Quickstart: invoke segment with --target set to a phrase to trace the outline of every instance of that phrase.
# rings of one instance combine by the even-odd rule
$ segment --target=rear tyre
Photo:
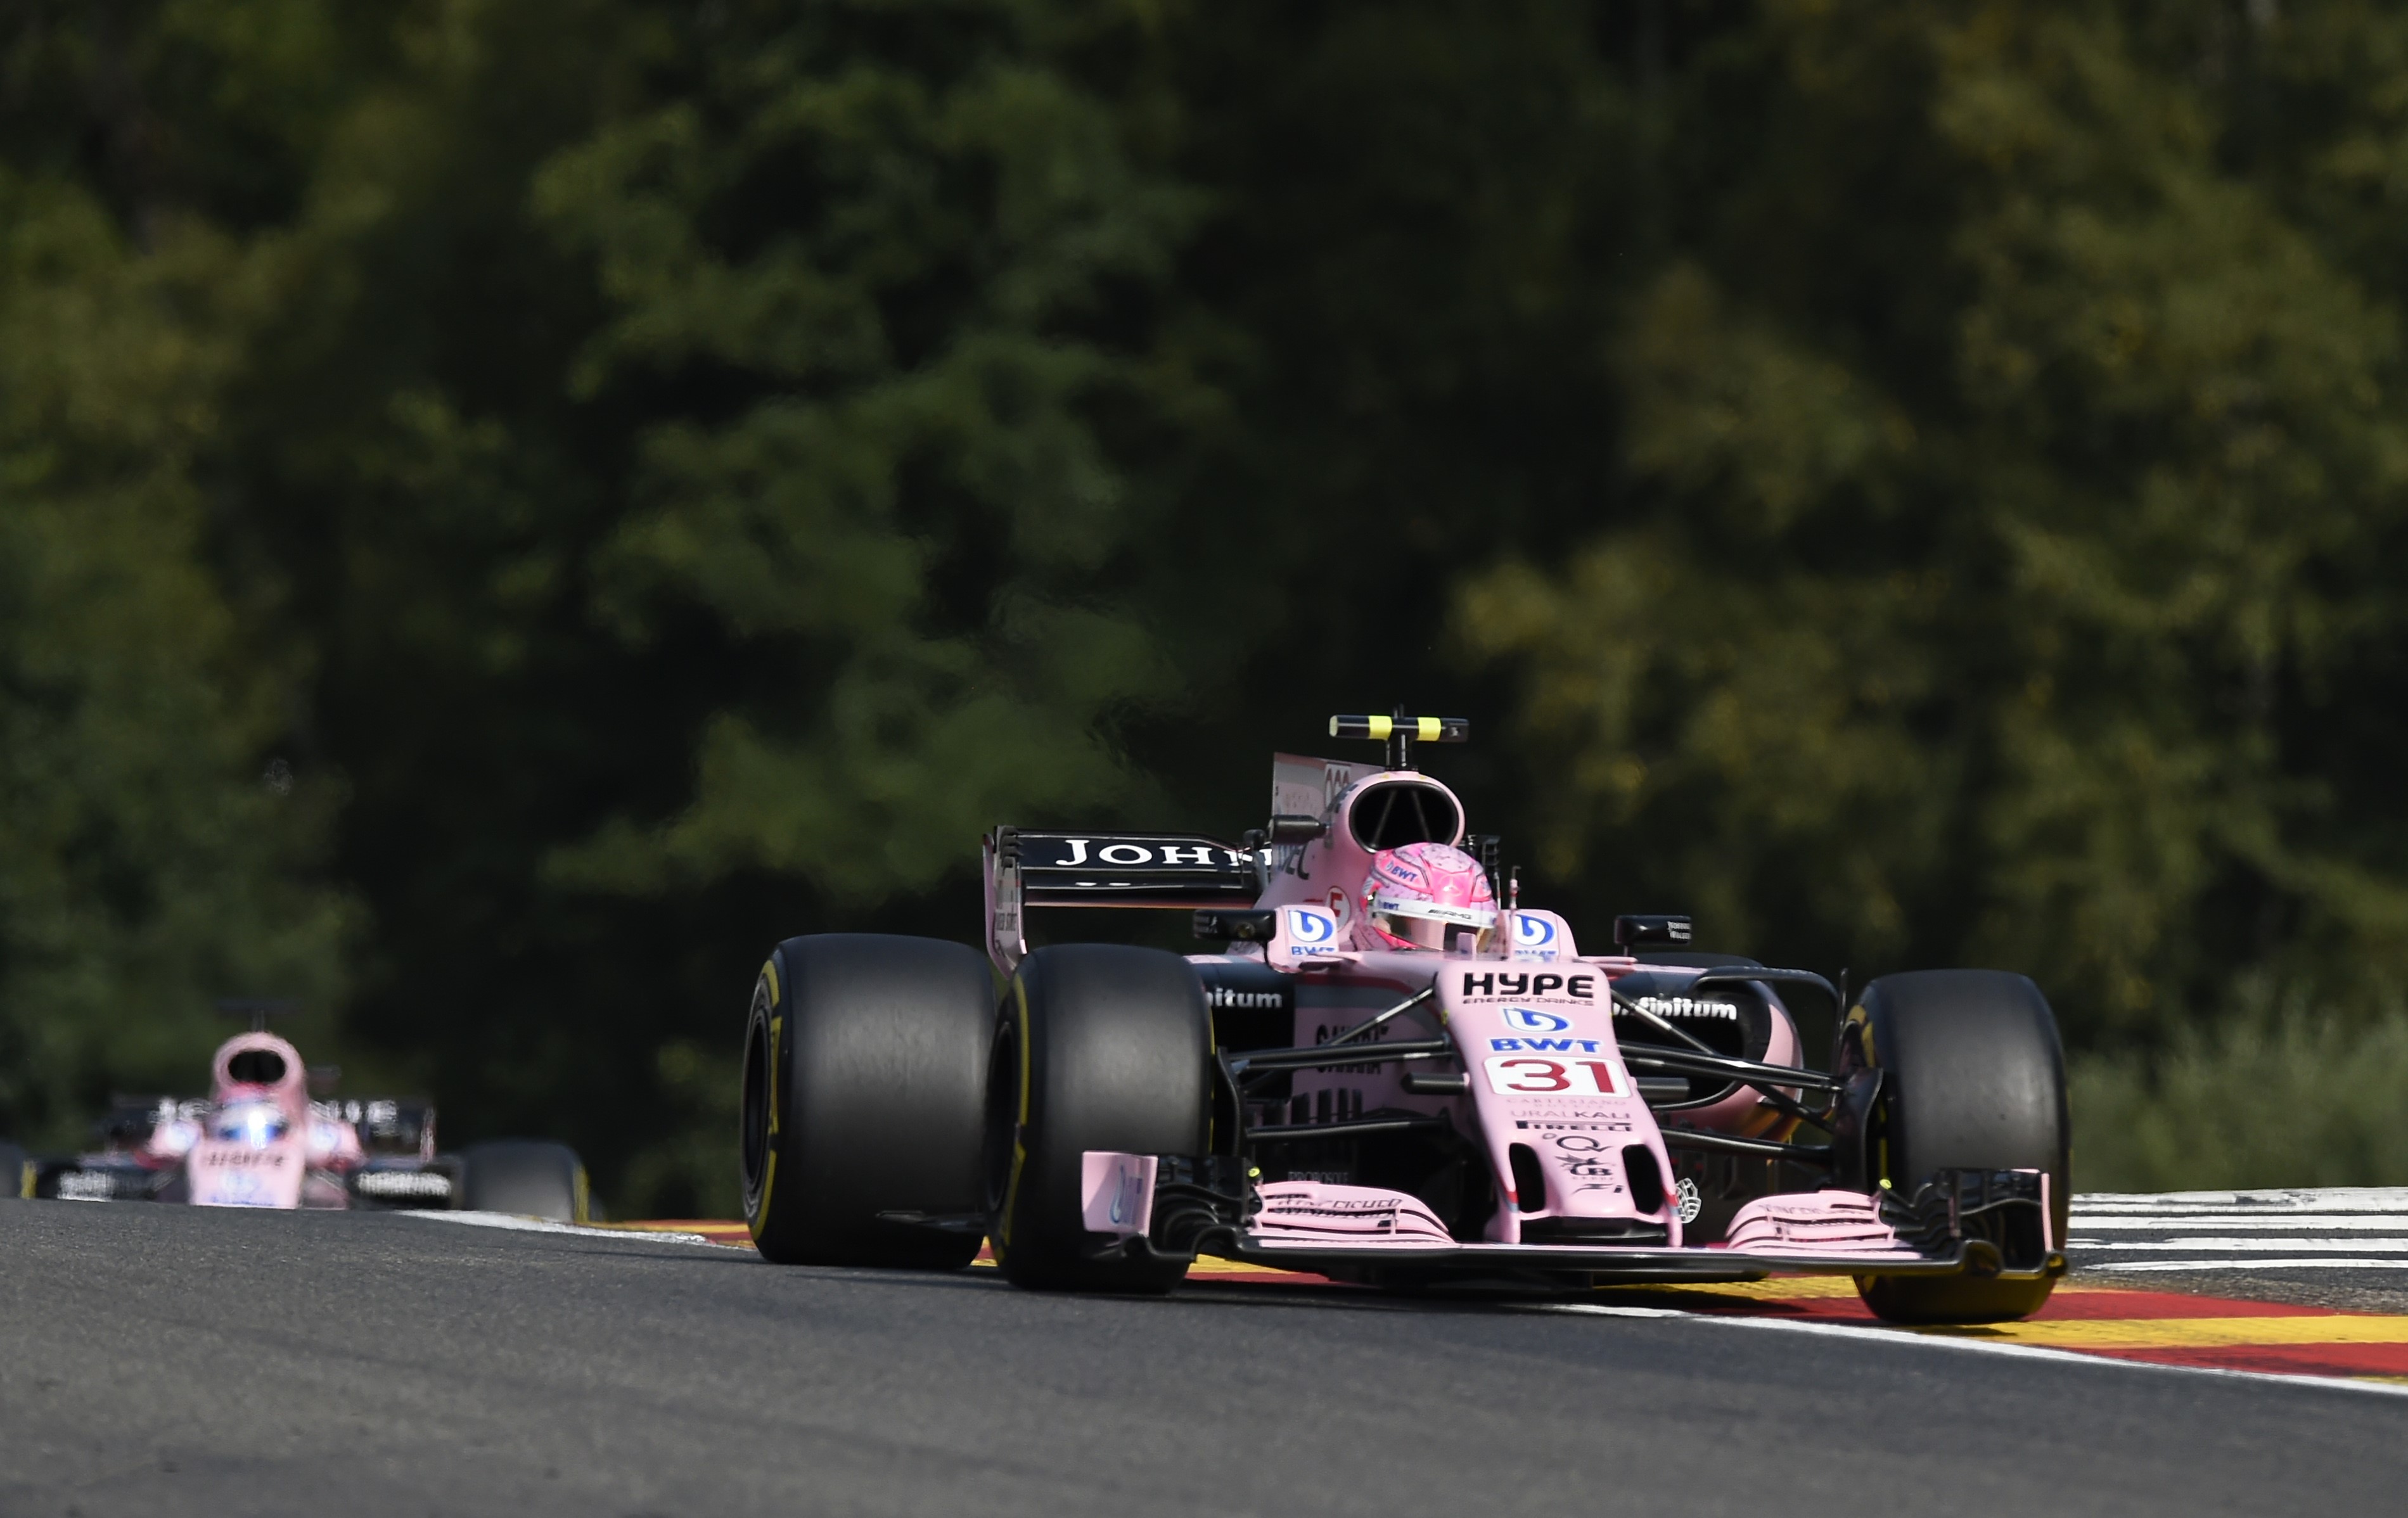
[[[2061,1249],[2069,1212],[2069,1126],[2060,1041],[2053,1014],[2038,988],[2026,977],[1990,970],[1938,970],[1882,977],[1870,983],[1841,1031],[1840,1069],[1877,1066],[1885,1072],[1881,1100],[1868,1133],[1869,1164],[1881,1181],[1907,1196],[1942,1168],[2039,1169],[2048,1174],[2052,1238]],[[2044,1305],[2055,1282],[1949,1278],[1858,1278],[1860,1296],[1876,1315],[1893,1322],[1973,1324],[2022,1319]]]
[[[1210,1013],[1199,979],[1187,962],[1166,951],[1087,943],[1039,949],[1022,965],[997,1019],[988,1109],[988,1193],[998,1222],[993,1248],[1006,1277],[1032,1289],[1166,1293],[1185,1276],[1182,1262],[1093,1255],[1111,1239],[1084,1230],[1082,1190],[1082,1157],[1087,1151],[1189,1155],[1205,1153],[1210,1138],[1211,1042]]]
[[[471,1144],[462,1153],[461,1207],[468,1210],[509,1213],[565,1223],[584,1224],[591,1220],[587,1174],[577,1153],[566,1145],[540,1140],[509,1139]]]
[[[31,1196],[33,1189],[30,1157],[22,1148],[11,1142],[0,1141],[0,1198]]]
[[[762,1257],[778,1264],[956,1269],[970,1264],[981,1244],[979,1230],[953,1233],[881,1219],[882,1212],[971,1217],[983,1208],[982,1155],[987,1054],[994,1015],[993,977],[982,956],[961,944],[901,936],[845,934],[800,937],[780,945],[756,981],[744,1049],[740,1156],[746,1219]]]

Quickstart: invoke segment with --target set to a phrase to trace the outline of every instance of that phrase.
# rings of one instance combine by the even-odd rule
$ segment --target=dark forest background
[[[729,1208],[736,1035],[754,968],[782,935],[852,926],[976,935],[975,839],[998,820],[1244,829],[1266,810],[1269,751],[1324,752],[1326,714],[1393,706],[1470,716],[1475,742],[1429,755],[1548,903],[1599,939],[1613,910],[1692,910],[1712,945],[1836,973],[1974,963],[2028,971],[2049,992],[2076,1054],[2077,1167],[2085,1186],[2408,1181],[2408,12],[2349,0],[16,0],[0,9],[0,1132],[72,1144],[109,1090],[192,1086],[230,993],[302,997],[305,1051],[440,1101],[449,1140],[534,1131],[577,1142],[621,1213]]]

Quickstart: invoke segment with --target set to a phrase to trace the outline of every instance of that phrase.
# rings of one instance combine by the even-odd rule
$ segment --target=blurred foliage
[[[337,796],[325,779],[300,784],[275,748],[286,725],[281,701],[305,673],[283,650],[251,641],[199,554],[207,512],[187,471],[194,451],[213,425],[213,389],[236,357],[219,305],[248,294],[223,244],[197,226],[164,226],[149,257],[130,257],[116,225],[84,196],[0,171],[0,1112],[27,1138],[74,1139],[109,1085],[176,1087],[192,1081],[194,1053],[227,1030],[212,1013],[217,994],[268,986],[328,1002],[345,988],[339,960],[351,914],[346,893],[321,879],[316,853]]]
[[[534,204],[555,237],[591,261],[605,311],[569,369],[574,394],[638,411],[624,510],[593,558],[596,615],[624,641],[648,650],[693,622],[741,650],[748,676],[701,724],[693,801],[667,824],[623,814],[552,862],[559,880],[643,894],[749,866],[811,878],[843,906],[874,903],[959,870],[963,846],[1004,809],[1109,805],[1129,783],[1097,718],[1169,686],[1175,676],[1114,585],[1114,563],[1168,523],[1132,491],[1105,445],[1097,411],[1153,412],[1166,402],[1142,365],[1143,324],[1119,312],[1162,280],[1193,199],[1134,160],[1111,102],[1065,74],[1063,54],[1081,49],[1128,54],[1140,71],[1152,42],[1139,16],[1027,6],[736,7],[676,50],[675,87],[647,93],[537,175]]]
[[[2317,734],[2367,709],[2400,637],[2394,578],[2407,498],[2395,318],[2231,159],[2191,35],[2156,36],[2106,7],[1893,6],[1873,25],[1850,7],[1768,7],[1762,26],[1703,60],[1672,111],[1719,114],[1744,101],[1750,130],[1700,135],[1681,178],[1714,213],[1637,295],[1616,346],[1631,505],[1557,570],[1512,561],[1471,580],[1461,605],[1469,636],[1528,670],[1532,725],[1562,756],[1555,788],[1580,827],[1551,841],[1556,872],[1627,850],[1650,860],[1639,874],[1754,941],[1813,939],[1870,965],[1942,956],[2032,968],[2094,1029],[2144,1034],[2214,995],[2236,959],[2345,962],[2376,985],[2408,972],[2398,850],[2386,780],[2334,757]],[[1882,186],[1877,196],[1824,193],[1831,183]]]
[[[2177,1030],[2169,1049],[2151,1058],[2134,1053],[2077,1054],[2070,1068],[2070,1096],[2080,1123],[2072,1165],[2080,1190],[2135,1192],[2344,1185],[2408,1185],[2408,1131],[2400,1121],[2401,1093],[2408,1090],[2408,1012],[2396,1008],[2373,1016],[2335,1019],[2296,995],[2204,1028]]]
[[[2399,580],[2408,477],[2399,317],[2408,268],[2408,20],[2369,4],[1432,0],[1199,7],[1152,0],[24,0],[0,12],[0,1126],[56,1139],[113,1083],[179,1083],[207,1050],[212,996],[270,991],[338,1011],[325,1053],[438,1097],[451,1138],[541,1130],[580,1144],[619,1211],[725,1206],[729,1049],[752,967],[780,936],[827,927],[973,933],[975,836],[996,821],[1128,821],[1234,832],[1261,820],[1264,750],[1312,750],[1327,712],[1404,703],[1471,715],[1481,739],[1435,760],[1546,898],[1591,924],[1618,909],[1693,909],[1714,945],[1854,974],[1963,962],[2033,973],[2083,1053],[2080,1100],[2142,1152],[2252,1063],[2351,1058],[2372,1082],[2408,964],[2408,677]],[[2181,1146],[2118,1158],[2085,1138],[2084,1166],[2175,1177]],[[2272,1017],[2241,983],[2315,986],[2316,1016]]]

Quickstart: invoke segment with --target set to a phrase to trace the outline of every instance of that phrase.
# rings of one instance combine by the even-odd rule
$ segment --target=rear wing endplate
[[[1030,908],[1222,909],[1252,907],[1264,888],[1259,858],[1250,851],[1202,836],[1176,834],[1039,832],[1000,826],[982,840],[987,923],[986,945],[991,960],[1009,977],[1027,953],[1024,912]]]

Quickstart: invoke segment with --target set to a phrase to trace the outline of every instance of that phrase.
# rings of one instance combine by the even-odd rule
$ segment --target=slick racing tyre
[[[988,1196],[997,1222],[992,1242],[999,1267],[1014,1283],[1032,1288],[1162,1293],[1184,1277],[1183,1262],[1096,1254],[1112,1241],[1083,1229],[1082,1160],[1087,1151],[1189,1155],[1205,1153],[1210,1138],[1211,1041],[1210,1014],[1200,981],[1187,962],[1166,951],[1086,943],[1039,949],[1021,966],[996,1022],[988,1105]]]
[[[0,1140],[0,1198],[16,1197],[32,1195],[32,1182],[30,1160],[25,1151],[14,1143]]]
[[[459,1206],[466,1210],[517,1214],[565,1223],[584,1224],[591,1220],[587,1174],[577,1153],[566,1145],[540,1140],[509,1139],[476,1143],[463,1151]]]
[[[746,1219],[762,1257],[778,1264],[955,1269],[967,1267],[979,1252],[986,1059],[994,1018],[994,980],[982,955],[961,944],[901,936],[833,934],[795,938],[779,946],[757,980],[744,1047],[740,1156]],[[880,1215],[908,1212],[968,1224],[949,1233]]]
[[[2060,1042],[2052,1012],[2036,985],[2020,974],[1962,969],[1901,973],[1870,981],[1842,1028],[1838,1069],[1877,1066],[1884,1073],[1881,1098],[1867,1130],[1868,1165],[1876,1179],[1907,1196],[1940,1168],[2040,1169],[2048,1176],[2052,1238],[2061,1249],[2069,1210],[2069,1125]],[[1973,1324],[2017,1319],[2038,1310],[2055,1282],[1956,1277],[1859,1277],[1860,1295],[1875,1315],[1893,1322]]]

